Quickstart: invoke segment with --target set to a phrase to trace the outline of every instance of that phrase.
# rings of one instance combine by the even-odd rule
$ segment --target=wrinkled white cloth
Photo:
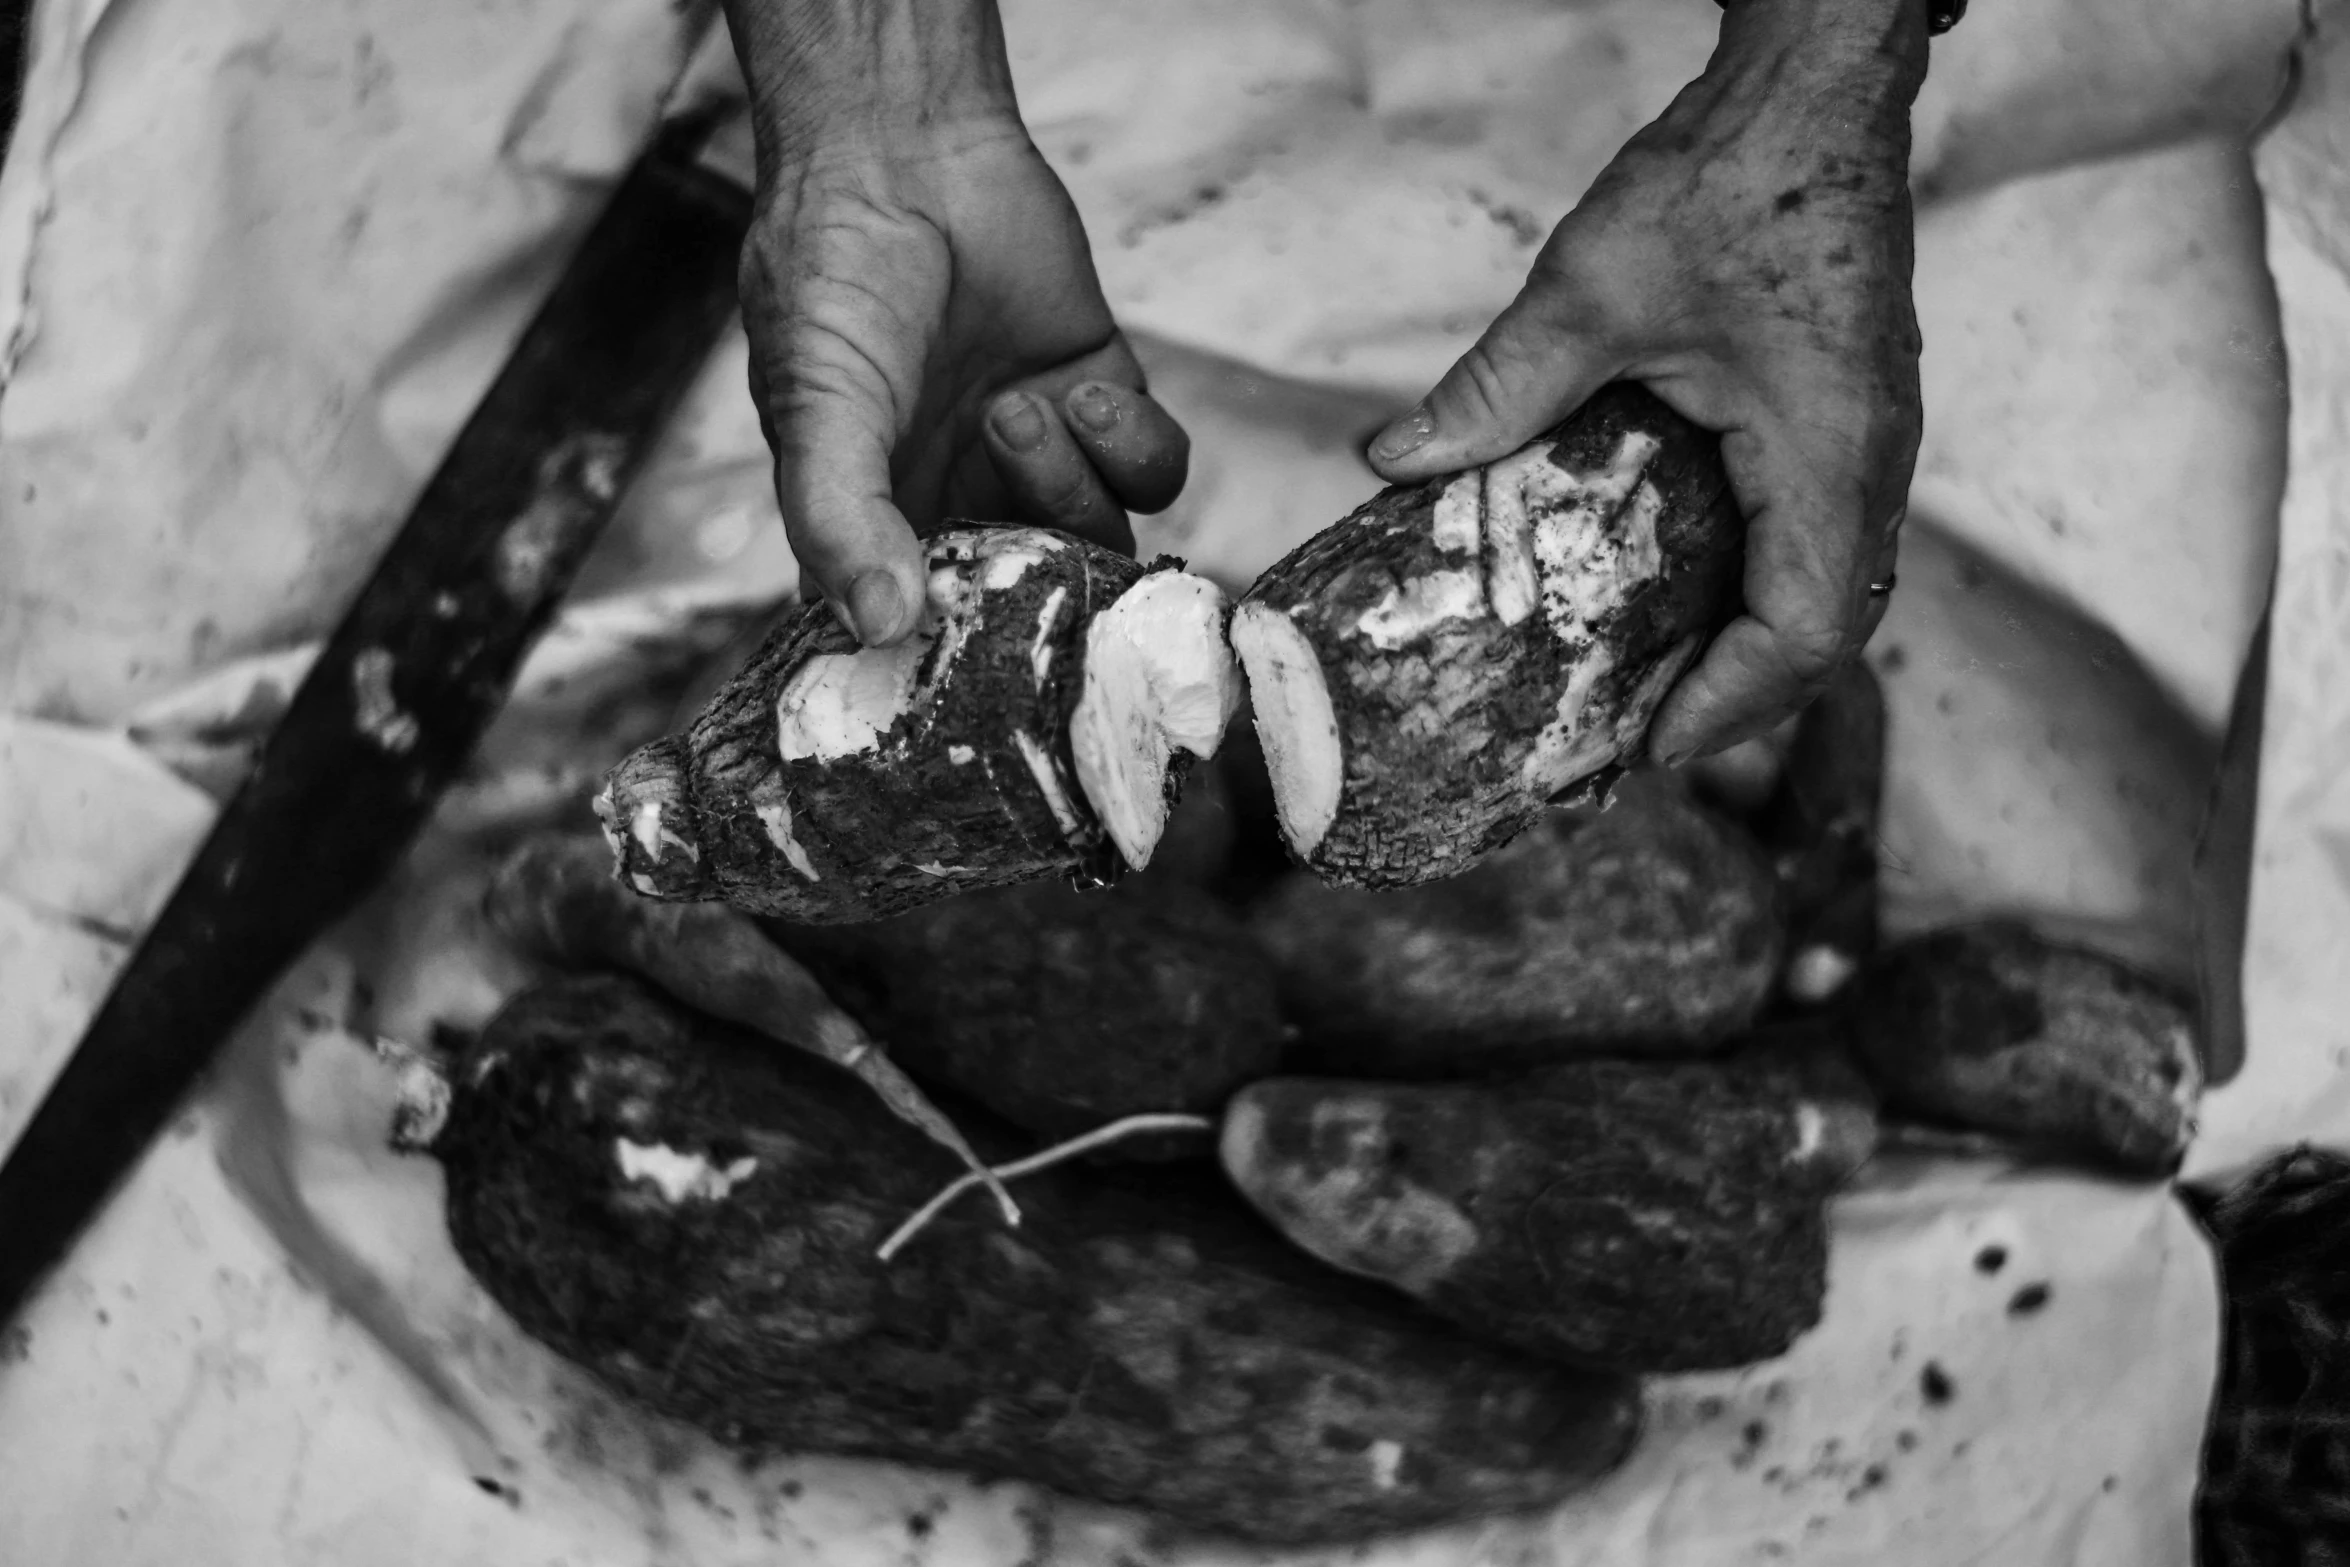
[[[13,1135],[205,824],[238,735],[257,732],[403,512],[694,47],[697,11],[644,0],[45,0],[0,214],[0,1142]],[[2280,556],[2251,955],[2252,1065],[2213,1099],[2196,1166],[2218,1172],[2303,1137],[2350,1143],[2350,1092],[2331,957],[2350,940],[2345,645],[2350,492],[2332,436],[2350,415],[2350,102],[2336,9],[2306,31],[2300,92],[2254,156],[2208,129],[2214,106],[2279,68],[2301,25],[2292,0],[2000,0],[1940,42],[1918,121],[1919,290],[1929,411],[1900,593],[1872,652],[1893,703],[1885,892],[1899,929],[2011,909],[2173,974],[2189,961],[2186,869],[2218,724]],[[391,1082],[363,1041],[480,1019],[524,977],[469,922],[484,834],[545,815],[617,748],[661,727],[679,682],[792,580],[746,398],[739,332],[719,352],[467,782],[395,881],[290,976],[0,1352],[0,1537],[23,1562],[432,1564],[1206,1562],[1235,1554],[1155,1545],[1132,1519],[867,1463],[734,1464],[697,1437],[630,1415],[516,1331],[462,1272],[440,1227],[433,1167],[384,1148]],[[1196,445],[1192,488],[1143,538],[1239,581],[1369,492],[1360,439],[1429,382],[1519,284],[1535,243],[1621,141],[1703,63],[1715,26],[1711,0],[1007,0],[1005,16],[1030,122],[1085,212],[1107,288]],[[1785,1359],[1734,1376],[1660,1381],[1634,1462],[1558,1515],[1378,1546],[1376,1562],[2180,1564],[2219,1323],[2210,1256],[2168,1191],[1989,1163],[1888,1158],[1838,1207],[1829,1320]]]

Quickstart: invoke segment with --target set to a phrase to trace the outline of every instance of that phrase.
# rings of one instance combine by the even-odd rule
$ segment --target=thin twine
[[[991,1181],[1005,1181],[1026,1176],[1095,1149],[1132,1136],[1161,1131],[1213,1132],[1217,1123],[1205,1116],[1175,1113],[1156,1113],[1128,1116],[1009,1164],[963,1173],[900,1226],[876,1251],[877,1260],[887,1263],[942,1212],[967,1191]]]

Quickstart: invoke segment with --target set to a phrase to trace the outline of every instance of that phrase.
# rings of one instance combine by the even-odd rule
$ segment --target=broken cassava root
[[[918,631],[894,649],[862,649],[823,606],[814,604],[777,631],[684,732],[639,750],[615,769],[597,806],[625,880],[650,898],[726,901],[755,912],[808,923],[877,919],[955,893],[1099,867],[1111,851],[1135,868],[1148,863],[1188,757],[1211,754],[1238,699],[1238,672],[1224,637],[1225,601],[1213,584],[1174,569],[1151,569],[1091,544],[1041,529],[961,529],[930,540],[928,595]]]
[[[1640,755],[1656,705],[1738,605],[1744,531],[1712,438],[1636,385],[1606,387],[1546,437],[1481,470],[1383,493],[1267,570],[1234,611],[1230,639],[1244,666],[1289,845],[1309,868],[1334,883],[1373,887],[1406,885],[1451,875],[1521,832],[1547,804]]]
[[[598,806],[626,881],[648,897],[726,902],[803,923],[877,919],[959,891],[1150,861],[1189,759],[1212,754],[1236,708],[1245,664],[1283,831],[1296,856],[1328,881],[1365,886],[1403,886],[1450,875],[1522,831],[1548,802],[1595,783],[1641,750],[1655,707],[1736,605],[1743,529],[1712,439],[1635,385],[1608,387],[1544,439],[1483,470],[1383,494],[1270,569],[1234,612],[1209,582],[1039,529],[961,529],[933,540],[925,610],[917,633],[895,649],[865,649],[816,605],[778,631],[683,733],[639,750],[614,771]]]
[[[1629,1379],[1555,1368],[1465,1339],[1389,1295],[1302,1258],[1228,1196],[1135,1196],[1062,1169],[1040,1173],[1021,1189],[1030,1222],[1011,1232],[973,1204],[945,1211],[891,1264],[873,1256],[885,1236],[956,1173],[956,1164],[830,1067],[749,1044],[616,978],[545,985],[508,1005],[452,1073],[452,1104],[431,1152],[446,1170],[449,1231],[465,1264],[523,1328],[624,1395],[746,1452],[819,1452],[960,1469],[1159,1513],[1193,1529],[1283,1543],[1341,1540],[1554,1504],[1617,1464],[1636,1433],[1638,1394]]]

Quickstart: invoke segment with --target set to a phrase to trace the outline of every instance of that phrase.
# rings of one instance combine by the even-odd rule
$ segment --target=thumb
[[[1574,409],[1623,369],[1620,357],[1605,351],[1564,283],[1540,277],[1531,280],[1416,407],[1377,435],[1367,453],[1372,467],[1388,482],[1408,482],[1459,470],[1507,456]]]
[[[780,342],[752,344],[750,387],[775,460],[775,489],[786,533],[809,596],[822,596],[865,646],[898,642],[918,624],[927,584],[923,552],[909,523],[894,503],[891,456],[897,430],[896,397],[872,351],[848,352],[837,334],[812,330],[802,321],[785,328]]]

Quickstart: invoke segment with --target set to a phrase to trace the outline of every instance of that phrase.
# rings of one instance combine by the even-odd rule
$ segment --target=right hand
[[[1140,366],[1109,315],[1072,200],[1027,136],[1013,100],[990,5],[937,25],[930,5],[864,34],[797,22],[792,7],[737,0],[728,7],[753,100],[759,191],[740,276],[754,399],[775,461],[780,510],[803,573],[868,646],[897,642],[917,625],[927,577],[915,532],[948,517],[1043,524],[1130,551],[1128,511],[1155,512],[1174,501],[1186,473],[1188,437],[1147,393]],[[863,0],[881,14],[895,11],[891,0]]]

